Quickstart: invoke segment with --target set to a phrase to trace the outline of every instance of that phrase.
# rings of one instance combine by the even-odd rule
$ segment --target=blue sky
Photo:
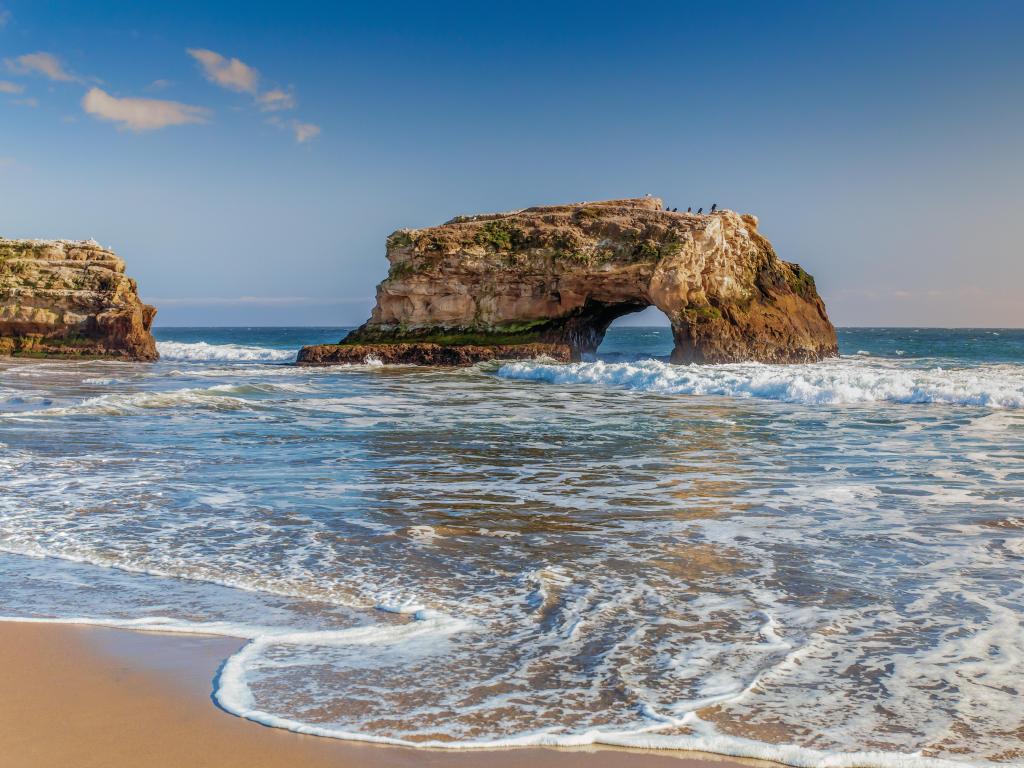
[[[837,324],[1024,325],[1024,252],[1016,226],[1024,209],[1024,2],[772,3],[453,3],[178,2],[172,3],[0,0],[0,233],[9,236],[95,238],[122,254],[163,324],[356,324],[367,317],[375,284],[385,275],[384,238],[397,227],[437,224],[458,213],[511,209],[533,204],[656,194],[675,206],[718,205],[757,214],[781,256],[811,270]]]

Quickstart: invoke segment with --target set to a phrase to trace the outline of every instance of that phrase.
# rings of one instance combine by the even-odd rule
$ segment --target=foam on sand
[[[277,628],[222,622],[192,622],[157,616],[118,620],[86,617],[50,618],[0,617],[2,622],[86,625],[164,633],[234,637],[249,641],[226,660],[217,677],[214,698],[228,712],[261,724],[308,735],[425,749],[480,750],[532,746],[572,747],[598,745],[661,750],[683,750],[767,760],[804,768],[957,768],[994,765],[986,762],[970,762],[928,757],[921,754],[880,751],[841,752],[815,749],[789,744],[772,744],[724,734],[692,710],[681,716],[670,716],[648,710],[634,728],[624,729],[591,728],[580,732],[566,732],[547,728],[495,738],[449,741],[437,739],[414,740],[310,723],[261,709],[251,689],[251,673],[264,665],[276,663],[272,655],[276,647],[306,647],[367,648],[372,654],[388,647],[444,642],[444,638],[474,629],[469,622],[434,613],[399,624],[358,626],[339,630],[315,631],[283,631]],[[1014,767],[1020,763],[1003,763]]]

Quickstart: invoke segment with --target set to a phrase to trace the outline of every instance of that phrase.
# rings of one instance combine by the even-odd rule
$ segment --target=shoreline
[[[591,746],[576,748],[523,747],[498,750],[451,751],[390,746],[305,735],[261,725],[223,711],[212,701],[212,682],[224,660],[244,642],[234,638],[162,633],[72,624],[0,621],[0,658],[4,659],[3,694],[0,698],[0,749],[6,768],[48,768],[60,766],[126,768],[144,764],[149,768],[209,767],[271,768],[364,766],[368,768],[404,768],[408,766],[464,767],[483,765],[505,768],[528,765],[532,768],[614,768],[737,768],[775,764],[700,753],[667,752]]]

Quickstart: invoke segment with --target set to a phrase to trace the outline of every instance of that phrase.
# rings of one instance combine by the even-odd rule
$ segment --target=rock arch
[[[725,210],[707,215],[668,212],[657,197],[531,208],[502,214],[458,217],[438,227],[398,230],[387,239],[388,277],[378,286],[376,304],[370,320],[335,346],[300,353],[300,362],[346,362],[369,345],[425,345],[484,348],[545,344],[572,358],[596,351],[609,325],[618,317],[654,305],[670,318],[675,342],[672,362],[806,362],[837,355],[836,335],[811,277],[798,266],[778,259],[769,241],[759,234],[757,218]]]

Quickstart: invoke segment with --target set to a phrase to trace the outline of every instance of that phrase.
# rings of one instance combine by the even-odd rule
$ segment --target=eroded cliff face
[[[97,357],[155,361],[158,355],[150,330],[156,310],[139,300],[136,282],[125,274],[125,261],[93,241],[61,241],[11,240],[0,238],[0,355],[51,357]]]
[[[726,210],[706,215],[667,212],[657,197],[529,208],[515,212],[456,218],[438,227],[398,230],[387,239],[388,277],[377,288],[377,303],[368,322],[344,338],[342,345],[428,342],[446,345],[501,345],[543,343],[568,346],[574,358],[596,351],[609,324],[618,317],[654,304],[671,319],[675,342],[672,362],[807,362],[837,355],[837,337],[810,275],[797,266],[778,259],[769,241],[760,234],[756,217]]]

